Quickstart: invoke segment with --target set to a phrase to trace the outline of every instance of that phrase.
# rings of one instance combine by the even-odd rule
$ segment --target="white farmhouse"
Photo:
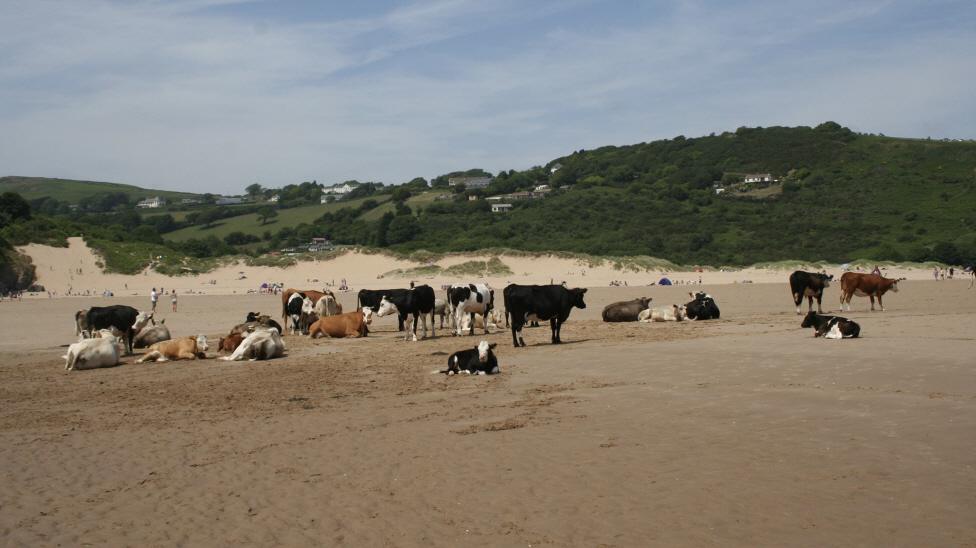
[[[156,197],[148,198],[142,200],[137,203],[137,207],[142,208],[159,208],[165,205],[166,200],[157,196]]]

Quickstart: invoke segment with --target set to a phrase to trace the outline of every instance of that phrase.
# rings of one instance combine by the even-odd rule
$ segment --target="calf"
[[[496,355],[491,351],[497,346],[495,342],[490,344],[483,339],[477,346],[471,349],[464,350],[453,353],[448,359],[448,366],[446,370],[437,370],[433,373],[444,373],[451,375],[462,373],[483,375],[500,373]]]
[[[810,310],[801,324],[801,328],[814,327],[814,337],[823,337],[827,339],[856,338],[859,337],[860,327],[857,323],[844,317],[828,315],[820,315]]]
[[[561,326],[568,318],[573,307],[585,309],[584,296],[587,290],[586,288],[569,289],[561,285],[526,285],[510,284],[503,290],[503,297],[506,310],[511,318],[511,328],[514,347],[525,346],[521,331],[527,322],[550,320],[552,344],[561,344],[560,334]]]
[[[712,297],[706,293],[701,291],[696,293],[688,293],[693,300],[685,305],[686,311],[686,317],[690,320],[697,320],[720,319],[720,311]]]
[[[285,349],[285,345],[278,331],[274,329],[262,328],[248,334],[236,348],[231,355],[218,358],[225,361],[266,360],[283,356]]]
[[[800,306],[804,297],[808,298],[808,311],[812,311],[812,302],[815,297],[818,305],[818,313],[823,313],[821,305],[824,289],[828,287],[833,279],[833,275],[828,275],[825,273],[812,273],[798,270],[792,273],[789,278],[791,290],[796,308],[797,315],[801,315]]]
[[[367,308],[353,312],[324,317],[312,324],[309,329],[309,337],[315,339],[320,335],[333,338],[360,337],[365,337],[368,333],[367,325],[371,322],[372,310]]]
[[[208,343],[205,335],[199,335],[195,337],[190,336],[177,339],[160,342],[149,347],[148,352],[135,362],[138,363],[143,363],[148,361],[161,362],[186,359],[188,360],[205,359],[208,348]]]
[[[650,306],[652,298],[646,297],[642,297],[629,301],[624,301],[612,303],[606,306],[602,312],[602,317],[604,322],[630,322],[637,321],[640,314]]]
[[[854,294],[861,297],[868,296],[871,302],[871,311],[875,310],[874,302],[876,297],[881,310],[885,311],[881,297],[889,290],[898,292],[898,283],[906,278],[891,279],[875,274],[869,274],[846,272],[841,276],[841,295],[840,299],[841,309],[849,311],[851,310],[850,302]]]
[[[421,285],[409,290],[405,294],[383,295],[377,315],[384,316],[396,312],[409,323],[412,315],[412,327],[406,323],[407,328],[405,336],[405,340],[417,341],[416,328],[418,317],[422,323],[423,329],[422,339],[427,337],[427,315],[431,313],[431,335],[434,336],[433,313],[435,297],[434,290],[428,285]]]
[[[444,321],[448,314],[448,302],[446,299],[436,298],[435,301],[433,315],[436,317],[440,316],[440,328],[443,329],[444,327]]]
[[[638,320],[644,322],[658,322],[675,321],[677,322],[685,320],[686,310],[686,306],[673,304],[671,307],[664,307],[648,308],[640,313]]]
[[[119,356],[118,339],[112,336],[90,338],[71,344],[68,348],[66,355],[62,356],[65,360],[65,370],[80,370],[115,366],[119,364]]]

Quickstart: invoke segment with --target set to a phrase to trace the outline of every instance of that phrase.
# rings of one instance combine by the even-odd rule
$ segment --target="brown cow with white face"
[[[889,290],[897,293],[898,289],[897,283],[906,278],[891,279],[875,274],[869,274],[846,272],[841,276],[841,292],[840,303],[842,309],[851,310],[850,302],[853,295],[862,297],[867,296],[871,299],[871,311],[875,310],[874,301],[876,297],[881,310],[885,311],[881,297]]]

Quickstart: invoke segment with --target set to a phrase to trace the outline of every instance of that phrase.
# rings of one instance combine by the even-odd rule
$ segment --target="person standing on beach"
[[[175,289],[173,289],[171,295],[172,312],[177,312],[177,295]]]
[[[155,312],[157,304],[158,298],[158,294],[155,287],[153,287],[150,294],[151,304],[152,311]]]

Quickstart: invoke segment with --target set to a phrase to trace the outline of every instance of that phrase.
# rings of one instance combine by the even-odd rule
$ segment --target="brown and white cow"
[[[241,343],[245,337],[242,331],[236,333],[232,333],[226,337],[219,338],[218,343],[218,351],[233,353]]]
[[[303,290],[288,288],[282,292],[282,316],[283,322],[287,322],[288,318],[288,311],[287,309],[289,300],[294,293],[301,293],[306,297],[312,300],[313,305],[318,302],[321,297],[326,294],[334,296],[335,295],[331,291]]]
[[[191,336],[160,342],[150,346],[147,353],[135,362],[142,363],[149,361],[160,362],[166,361],[186,359],[191,360],[207,358],[205,353],[208,349],[207,339],[205,335],[199,335],[196,337]]]
[[[898,282],[906,278],[892,279],[875,274],[847,272],[841,276],[841,293],[840,302],[842,310],[851,311],[851,298],[855,295],[862,297],[867,296],[871,301],[871,311],[875,310],[874,301],[876,297],[881,310],[885,311],[881,297],[889,290],[894,292],[898,291]]]
[[[358,337],[365,337],[368,332],[367,324],[371,323],[372,312],[368,307],[357,311],[320,318],[309,327],[309,337],[315,339],[320,335],[333,338]]]

